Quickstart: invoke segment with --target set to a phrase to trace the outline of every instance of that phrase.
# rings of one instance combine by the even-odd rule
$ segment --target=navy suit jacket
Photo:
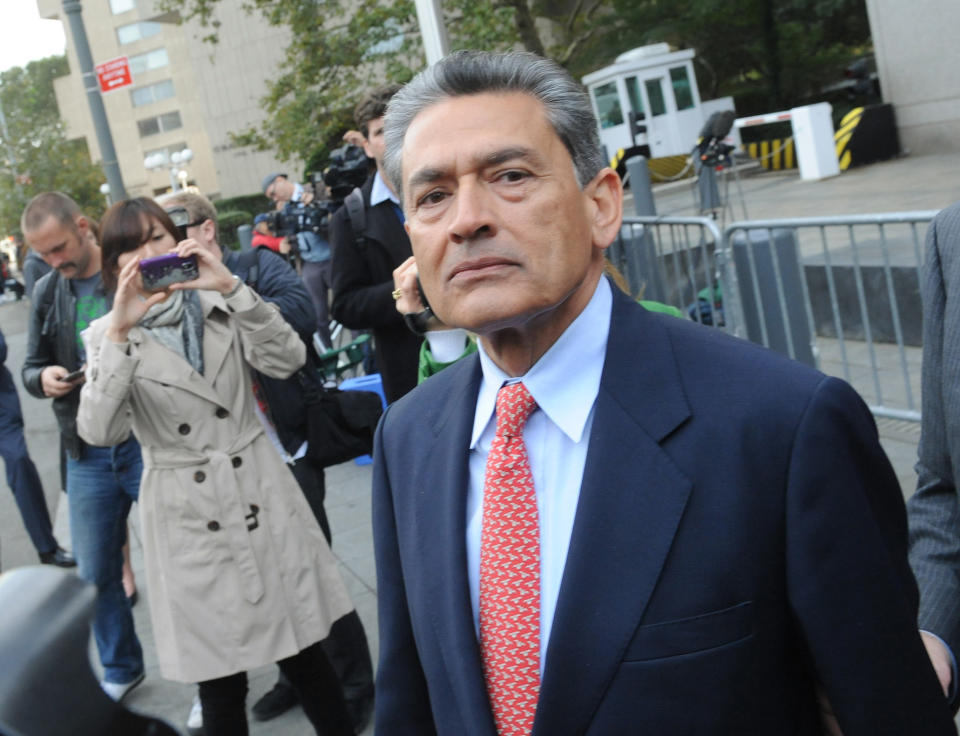
[[[713,329],[648,312],[617,293],[577,511],[546,658],[533,735],[598,734],[820,734],[815,684],[822,681],[845,734],[955,734],[952,719],[916,630],[917,590],[906,559],[906,523],[902,496],[868,410],[849,385]],[[373,493],[380,629],[376,724],[381,735],[494,736],[468,591],[465,544],[468,449],[480,376],[478,357],[472,355],[434,377],[386,411],[377,435]]]

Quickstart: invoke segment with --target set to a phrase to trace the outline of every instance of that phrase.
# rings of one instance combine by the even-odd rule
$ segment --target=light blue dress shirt
[[[545,667],[545,658],[575,516],[608,339],[612,301],[611,286],[602,276],[590,302],[555,343],[522,378],[511,378],[496,366],[480,345],[479,354],[483,375],[477,401],[469,459],[470,484],[467,497],[466,542],[468,577],[475,626],[479,641],[479,586],[483,493],[487,455],[496,431],[495,412],[497,392],[504,383],[522,380],[538,405],[525,426],[524,437],[536,492],[540,529],[541,570],[540,645],[541,674]]]

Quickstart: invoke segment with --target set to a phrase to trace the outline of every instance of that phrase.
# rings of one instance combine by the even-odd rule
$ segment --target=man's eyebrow
[[[482,156],[478,156],[476,160],[483,167],[494,166],[515,160],[522,160],[537,164],[542,161],[541,156],[532,148],[521,146],[516,146],[495,150]],[[411,191],[422,185],[433,183],[443,178],[446,173],[444,169],[432,167],[424,167],[413,173],[406,185],[407,189]]]

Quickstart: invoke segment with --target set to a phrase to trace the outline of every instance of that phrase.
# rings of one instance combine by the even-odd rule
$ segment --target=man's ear
[[[212,219],[208,218],[201,223],[200,229],[204,239],[207,243],[216,243],[216,224]]]
[[[82,214],[77,214],[74,219],[74,223],[81,242],[87,238],[92,234],[91,222]]]
[[[592,208],[592,241],[594,246],[601,249],[607,248],[619,234],[622,220],[623,208],[623,192],[622,183],[619,177],[613,169],[605,166],[583,190],[589,198]]]

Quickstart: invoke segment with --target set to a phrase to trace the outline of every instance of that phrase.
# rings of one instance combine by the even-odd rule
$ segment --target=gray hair
[[[414,118],[425,109],[448,98],[494,92],[520,92],[530,94],[544,105],[547,119],[571,156],[580,188],[589,183],[606,164],[602,156],[596,120],[585,88],[573,79],[566,70],[554,62],[528,52],[495,53],[478,51],[458,51],[446,57],[420,73],[392,97],[386,111],[384,128],[385,142],[384,168],[387,176],[402,200],[402,148],[405,135]]]

